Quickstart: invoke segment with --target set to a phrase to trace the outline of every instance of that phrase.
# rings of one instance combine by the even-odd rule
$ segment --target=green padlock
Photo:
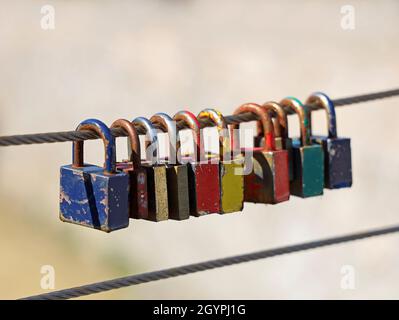
[[[288,97],[279,102],[282,106],[293,111],[299,116],[300,124],[300,139],[293,140],[292,153],[293,170],[294,178],[290,184],[290,190],[292,195],[298,196],[303,198],[321,195],[323,194],[324,180],[324,155],[322,147],[316,144],[312,144],[310,133],[310,122],[309,109],[301,103],[298,99],[292,97]]]

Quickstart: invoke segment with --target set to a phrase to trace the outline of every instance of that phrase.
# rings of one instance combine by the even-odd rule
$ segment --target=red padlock
[[[195,115],[188,111],[180,111],[172,118],[177,122],[184,124],[184,126],[192,130],[194,143],[194,155],[188,159],[182,159],[182,162],[189,161],[189,172],[188,170],[189,185],[190,213],[195,216],[200,216],[212,213],[218,213],[220,210],[220,197],[219,190],[220,186],[219,175],[219,167],[218,163],[212,163],[206,159],[205,155],[202,131],[200,128],[200,124]],[[177,139],[177,150],[181,151],[180,139]]]
[[[111,126],[111,128],[122,128],[128,136],[130,149],[130,158],[131,159],[116,163],[117,170],[127,173],[129,176],[129,214],[130,218],[141,219],[146,219],[148,216],[148,201],[147,178],[146,170],[141,165],[141,161],[140,157],[141,151],[139,138],[134,125],[130,121],[123,119],[117,119]]]
[[[249,103],[241,106],[235,110],[234,114],[251,113],[256,115],[262,124],[265,144],[261,147],[255,147],[252,149],[245,149],[246,152],[253,152],[252,161],[252,171],[248,174],[244,175],[245,188],[244,189],[244,199],[246,202],[261,203],[269,203],[273,204],[289,200],[290,195],[289,182],[289,175],[288,152],[285,150],[276,150],[274,129],[272,120],[267,110],[258,104]],[[235,124],[231,125],[231,133],[232,143],[234,150],[239,149],[239,133],[238,135],[239,124]],[[251,164],[246,163],[246,167]]]
[[[288,123],[287,114],[283,107],[279,103],[272,101],[263,104],[262,107],[269,111],[269,114],[276,117],[273,120],[275,136],[275,142],[277,150],[287,150],[288,154],[289,164],[289,173],[290,181],[294,180],[293,179],[293,172],[292,149],[292,139],[288,135]],[[255,137],[255,141],[259,140],[262,142],[254,146],[262,146],[264,142],[263,139],[263,125],[258,121],[257,126],[258,130],[257,137]],[[262,136],[262,139],[258,138]]]

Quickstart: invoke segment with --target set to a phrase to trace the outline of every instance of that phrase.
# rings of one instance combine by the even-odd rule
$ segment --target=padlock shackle
[[[192,130],[193,136],[194,146],[195,158],[196,162],[201,162],[201,157],[205,155],[202,130],[201,130],[199,121],[195,115],[189,111],[184,110],[179,112],[174,115],[173,120],[177,122],[181,121],[190,129]],[[179,137],[176,144],[176,150],[181,151],[181,142]]]
[[[308,107],[302,104],[300,100],[294,97],[286,97],[279,103],[284,107],[288,108],[294,111],[299,117],[300,132],[301,146],[307,146],[311,145],[310,130],[310,119],[309,115],[310,113]]]
[[[153,125],[147,118],[143,117],[137,117],[131,122],[138,128],[139,128],[145,132],[146,132],[146,140],[145,144],[146,156],[146,160],[151,162],[149,163],[154,164],[159,164],[159,148],[157,132]],[[150,145],[153,150],[149,150]]]
[[[209,108],[203,110],[198,114],[197,119],[207,119],[211,121],[215,124],[218,131],[219,137],[219,158],[221,162],[225,159],[231,159],[231,147],[230,143],[229,132],[227,124],[222,114],[218,111],[214,109]]]
[[[177,145],[178,135],[177,131],[176,122],[168,115],[164,113],[160,112],[161,113],[157,113],[150,118],[151,123],[159,128],[162,132],[166,132],[168,134],[169,144],[169,154],[167,158],[167,162],[173,164],[178,163],[176,145]]]
[[[327,95],[321,92],[316,92],[311,94],[311,95],[306,101],[306,105],[315,105],[322,108],[326,111],[327,118],[328,132],[328,138],[337,138],[337,125],[335,109],[334,103],[332,101]],[[311,115],[312,115],[311,111],[309,115],[310,119],[310,135],[312,135],[312,130]]]
[[[280,137],[286,139],[287,139],[289,135],[288,126],[288,119],[287,114],[284,109],[279,103],[272,101],[263,104],[262,107],[266,109],[271,115],[276,117],[275,121],[273,122],[274,128],[275,137]],[[263,135],[263,126],[259,120],[257,123],[258,134],[259,136]]]
[[[251,113],[258,116],[259,120],[257,121],[262,124],[262,128],[265,142],[263,147],[263,151],[276,151],[275,143],[275,139],[274,128],[273,124],[272,119],[269,113],[266,109],[259,105],[254,103],[247,103],[242,105],[235,110],[233,114],[236,115],[244,113]],[[231,143],[233,150],[240,150],[239,135],[238,130],[240,126],[239,122],[230,126]]]
[[[95,133],[99,135],[103,141],[104,145],[104,153],[105,157],[104,168],[104,173],[107,174],[112,175],[116,173],[116,155],[115,138],[106,124],[99,120],[95,119],[87,119],[79,124],[75,131],[90,131]],[[80,168],[84,167],[84,140],[73,141],[73,161],[72,168]]]
[[[115,121],[111,124],[111,129],[115,129],[119,128],[124,130],[128,137],[130,150],[129,151],[130,162],[132,162],[134,171],[135,170],[139,169],[141,165],[141,151],[139,137],[137,132],[133,123],[125,119],[119,119]]]

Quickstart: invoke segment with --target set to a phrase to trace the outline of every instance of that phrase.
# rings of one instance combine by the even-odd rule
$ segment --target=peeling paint
[[[128,182],[128,178],[126,174],[122,173],[111,175],[105,175],[102,167],[92,166],[93,165],[80,168],[74,168],[71,166],[65,166],[61,168],[60,181],[60,198],[66,201],[60,201],[60,219],[63,221],[97,229],[108,232],[127,227],[129,223],[128,208],[128,195],[127,191]]]

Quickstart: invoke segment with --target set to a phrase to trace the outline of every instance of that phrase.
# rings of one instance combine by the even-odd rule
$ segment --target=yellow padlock
[[[219,162],[220,197],[220,208],[219,212],[220,214],[242,211],[244,199],[244,178],[243,174],[244,170],[244,161],[240,154],[235,158],[232,156],[230,136],[226,121],[223,116],[219,111],[212,109],[205,109],[198,114],[198,119],[207,119],[215,123],[218,130],[219,138],[219,153],[217,161]]]

